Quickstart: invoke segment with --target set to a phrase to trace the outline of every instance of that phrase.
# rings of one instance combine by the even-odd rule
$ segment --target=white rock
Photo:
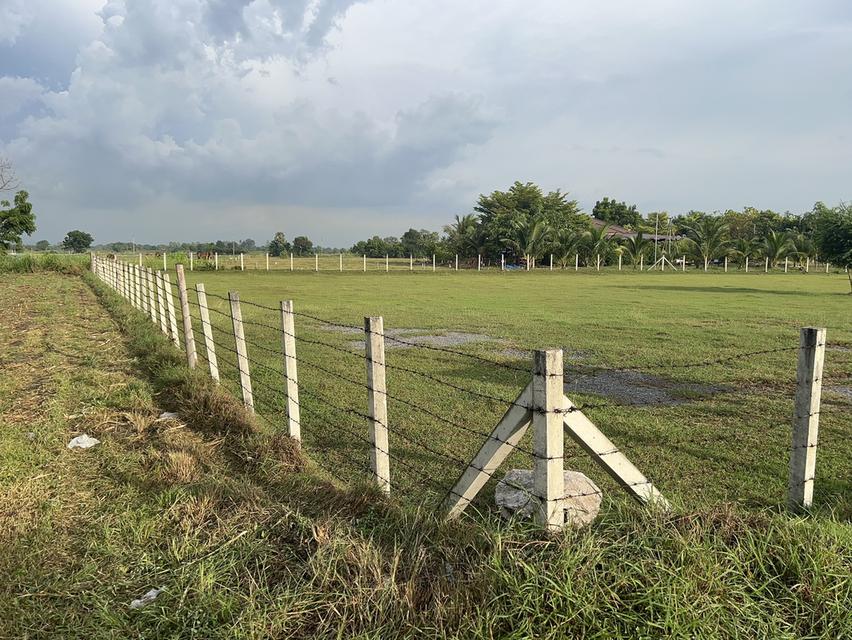
[[[66,446],[70,449],[80,448],[81,449],[88,449],[100,443],[98,439],[92,437],[85,433],[72,439]]]
[[[566,524],[573,526],[583,526],[592,522],[599,512],[602,496],[600,489],[584,474],[574,471],[564,471],[564,501]],[[527,518],[532,516],[537,506],[537,501],[534,496],[534,476],[532,470],[512,469],[495,487],[495,500],[504,517],[518,516]]]
[[[164,412],[160,414],[159,419],[162,420],[172,419],[176,419],[178,418],[178,414],[173,412]]]

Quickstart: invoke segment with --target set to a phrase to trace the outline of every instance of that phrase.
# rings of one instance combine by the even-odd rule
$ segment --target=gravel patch
[[[603,370],[586,375],[581,371],[566,371],[567,382],[564,386],[566,394],[580,393],[604,396],[626,404],[640,403],[670,405],[685,403],[691,400],[684,393],[711,394],[721,392],[725,389],[714,385],[679,383],[650,374],[634,371]],[[571,378],[579,378],[574,382]]]

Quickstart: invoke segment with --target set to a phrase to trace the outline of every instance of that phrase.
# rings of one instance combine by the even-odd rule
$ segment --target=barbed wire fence
[[[812,503],[825,347],[825,329],[802,329],[800,344],[745,352],[708,359],[641,366],[616,364],[565,373],[561,350],[534,352],[534,367],[527,367],[386,332],[381,317],[366,318],[362,328],[295,310],[292,301],[283,301],[277,308],[244,299],[232,292],[227,297],[208,291],[200,282],[191,296],[182,265],[177,265],[175,284],[167,272],[92,256],[93,273],[146,316],[185,354],[189,368],[205,367],[212,379],[239,394],[246,408],[275,430],[285,429],[329,474],[346,483],[368,480],[407,503],[426,505],[455,517],[470,505],[483,506],[476,498],[487,484],[506,480],[497,473],[500,466],[532,468],[532,485],[516,484],[542,525],[555,528],[563,525],[565,501],[603,494],[595,484],[566,492],[562,476],[565,463],[591,459],[630,495],[641,503],[669,506],[658,487],[666,481],[643,473],[586,417],[586,411],[620,411],[626,407],[653,409],[661,404],[658,398],[633,401],[593,401],[573,403],[563,391],[603,371],[632,372],[718,368],[778,354],[799,353],[797,377],[777,393],[775,400],[789,400],[794,388],[796,412],[791,422],[772,422],[791,444],[769,455],[789,457],[788,501],[795,508],[808,508]],[[532,447],[521,444],[528,427],[533,427]],[[689,401],[713,403],[713,391]],[[566,450],[565,437],[575,445]],[[175,307],[180,308],[180,331]]]

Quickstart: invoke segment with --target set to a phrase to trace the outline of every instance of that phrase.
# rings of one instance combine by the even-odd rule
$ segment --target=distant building
[[[634,238],[638,233],[617,225],[610,222],[606,233],[606,237],[623,239]],[[681,236],[649,233],[643,233],[643,237],[648,240],[653,241],[677,241]],[[602,220],[592,217],[591,222],[596,229],[600,229],[609,224]]]

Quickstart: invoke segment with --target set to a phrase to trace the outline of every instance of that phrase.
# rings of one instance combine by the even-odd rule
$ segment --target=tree
[[[640,262],[642,256],[647,254],[647,253],[652,242],[644,237],[642,231],[639,231],[636,235],[626,240],[624,246],[624,250],[629,258],[634,269]]]
[[[482,236],[479,222],[475,214],[467,214],[463,216],[455,215],[455,222],[444,226],[443,230],[446,235],[447,246],[450,252],[459,255],[464,258],[476,256],[480,249]]]
[[[767,236],[763,239],[762,249],[765,257],[769,258],[769,265],[774,268],[779,261],[787,256],[791,248],[791,244],[789,236],[785,233],[771,230]]]
[[[50,242],[46,240],[39,240],[35,245],[36,250],[41,251],[45,251],[49,250],[50,246]]]
[[[282,232],[276,232],[272,240],[269,244],[268,249],[269,254],[275,257],[280,257],[280,256],[290,252],[291,245],[286,240],[285,234]]]
[[[14,195],[14,206],[7,200],[0,201],[0,239],[0,252],[4,252],[10,248],[18,248],[21,244],[21,238],[23,234],[30,235],[36,231],[35,216],[32,210],[32,205],[28,200],[29,195],[27,191],[21,190]]]
[[[754,240],[750,237],[741,237],[735,240],[733,247],[733,254],[740,257],[740,265],[744,265],[746,259],[754,256],[757,252]]]
[[[566,268],[569,264],[575,260],[586,233],[575,228],[567,227],[560,230],[554,234],[554,238],[552,244],[552,249],[561,268]]]
[[[686,234],[696,255],[704,261],[705,269],[711,260],[724,256],[728,248],[727,227],[725,220],[721,217],[706,215],[695,221],[686,225]]]
[[[593,227],[585,233],[585,243],[587,264],[591,264],[591,260],[596,260],[598,256],[605,263],[613,248],[614,243],[613,239],[609,236],[609,223],[599,227]]]
[[[642,221],[642,217],[635,204],[629,206],[624,202],[620,202],[604,197],[603,200],[597,201],[592,211],[594,217],[609,223],[634,229],[638,228]]]
[[[16,190],[19,186],[19,182],[16,177],[11,162],[6,158],[0,157],[0,192],[7,191],[11,192]]]
[[[76,253],[82,252],[90,247],[93,241],[93,237],[88,233],[78,230],[72,230],[74,231],[69,231],[63,241],[63,247]]]
[[[506,238],[502,239],[504,244],[512,249],[518,257],[522,256],[527,260],[540,257],[548,245],[552,236],[552,231],[547,222],[542,219],[522,217],[514,221],[511,230],[511,234]]]
[[[479,240],[481,251],[495,259],[506,249],[508,239],[514,237],[519,224],[528,224],[524,220],[531,218],[533,227],[538,220],[544,221],[549,228],[556,232],[564,228],[586,228],[588,224],[588,217],[582,214],[576,201],[567,199],[567,195],[558,190],[544,194],[540,187],[530,182],[523,183],[517,181],[506,191],[495,191],[488,195],[481,194],[474,209],[479,217],[481,234]]]
[[[313,249],[313,244],[311,240],[305,236],[296,236],[293,241],[293,250],[295,254],[300,256],[310,254]]]
[[[847,268],[847,273],[850,285],[850,294],[852,294],[852,268],[852,207],[843,203],[834,208],[822,211],[814,221],[814,239],[821,255],[825,260],[838,266]]]

